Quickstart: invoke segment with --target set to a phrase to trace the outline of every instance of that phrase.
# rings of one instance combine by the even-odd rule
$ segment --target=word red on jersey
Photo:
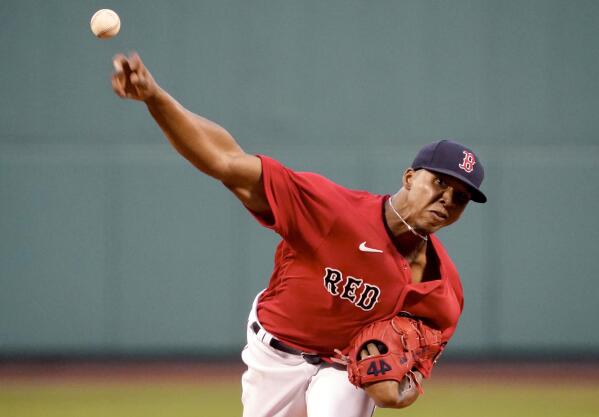
[[[380,294],[380,290],[377,286],[366,283],[361,279],[350,276],[344,277],[342,272],[333,268],[325,267],[324,284],[325,288],[332,296],[338,296],[343,299],[348,300],[359,308],[365,311],[371,310],[378,301]],[[359,292],[362,294],[358,297],[356,293]]]

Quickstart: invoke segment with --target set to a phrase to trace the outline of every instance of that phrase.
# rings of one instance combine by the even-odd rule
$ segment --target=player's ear
[[[413,182],[416,171],[411,168],[407,168],[403,175],[402,182],[403,188],[410,190]]]

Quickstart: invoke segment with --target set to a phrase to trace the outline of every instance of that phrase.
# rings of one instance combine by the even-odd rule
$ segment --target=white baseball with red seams
[[[90,21],[91,30],[95,36],[102,39],[106,39],[114,37],[119,33],[121,25],[120,19],[117,13],[110,9],[102,9],[95,12]]]

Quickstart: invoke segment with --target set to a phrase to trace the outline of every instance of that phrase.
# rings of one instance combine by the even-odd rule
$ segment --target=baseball
[[[100,9],[91,18],[90,24],[91,30],[96,37],[103,39],[111,38],[117,35],[121,27],[120,19],[117,13],[109,9]]]

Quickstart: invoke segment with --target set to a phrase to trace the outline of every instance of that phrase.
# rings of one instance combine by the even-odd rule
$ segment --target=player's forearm
[[[159,89],[157,93],[145,101],[149,111],[172,145],[178,152],[200,170],[210,176],[222,180],[226,174],[227,162],[230,157],[244,153],[241,148],[227,131],[216,123],[195,114],[187,110],[164,90]]]

